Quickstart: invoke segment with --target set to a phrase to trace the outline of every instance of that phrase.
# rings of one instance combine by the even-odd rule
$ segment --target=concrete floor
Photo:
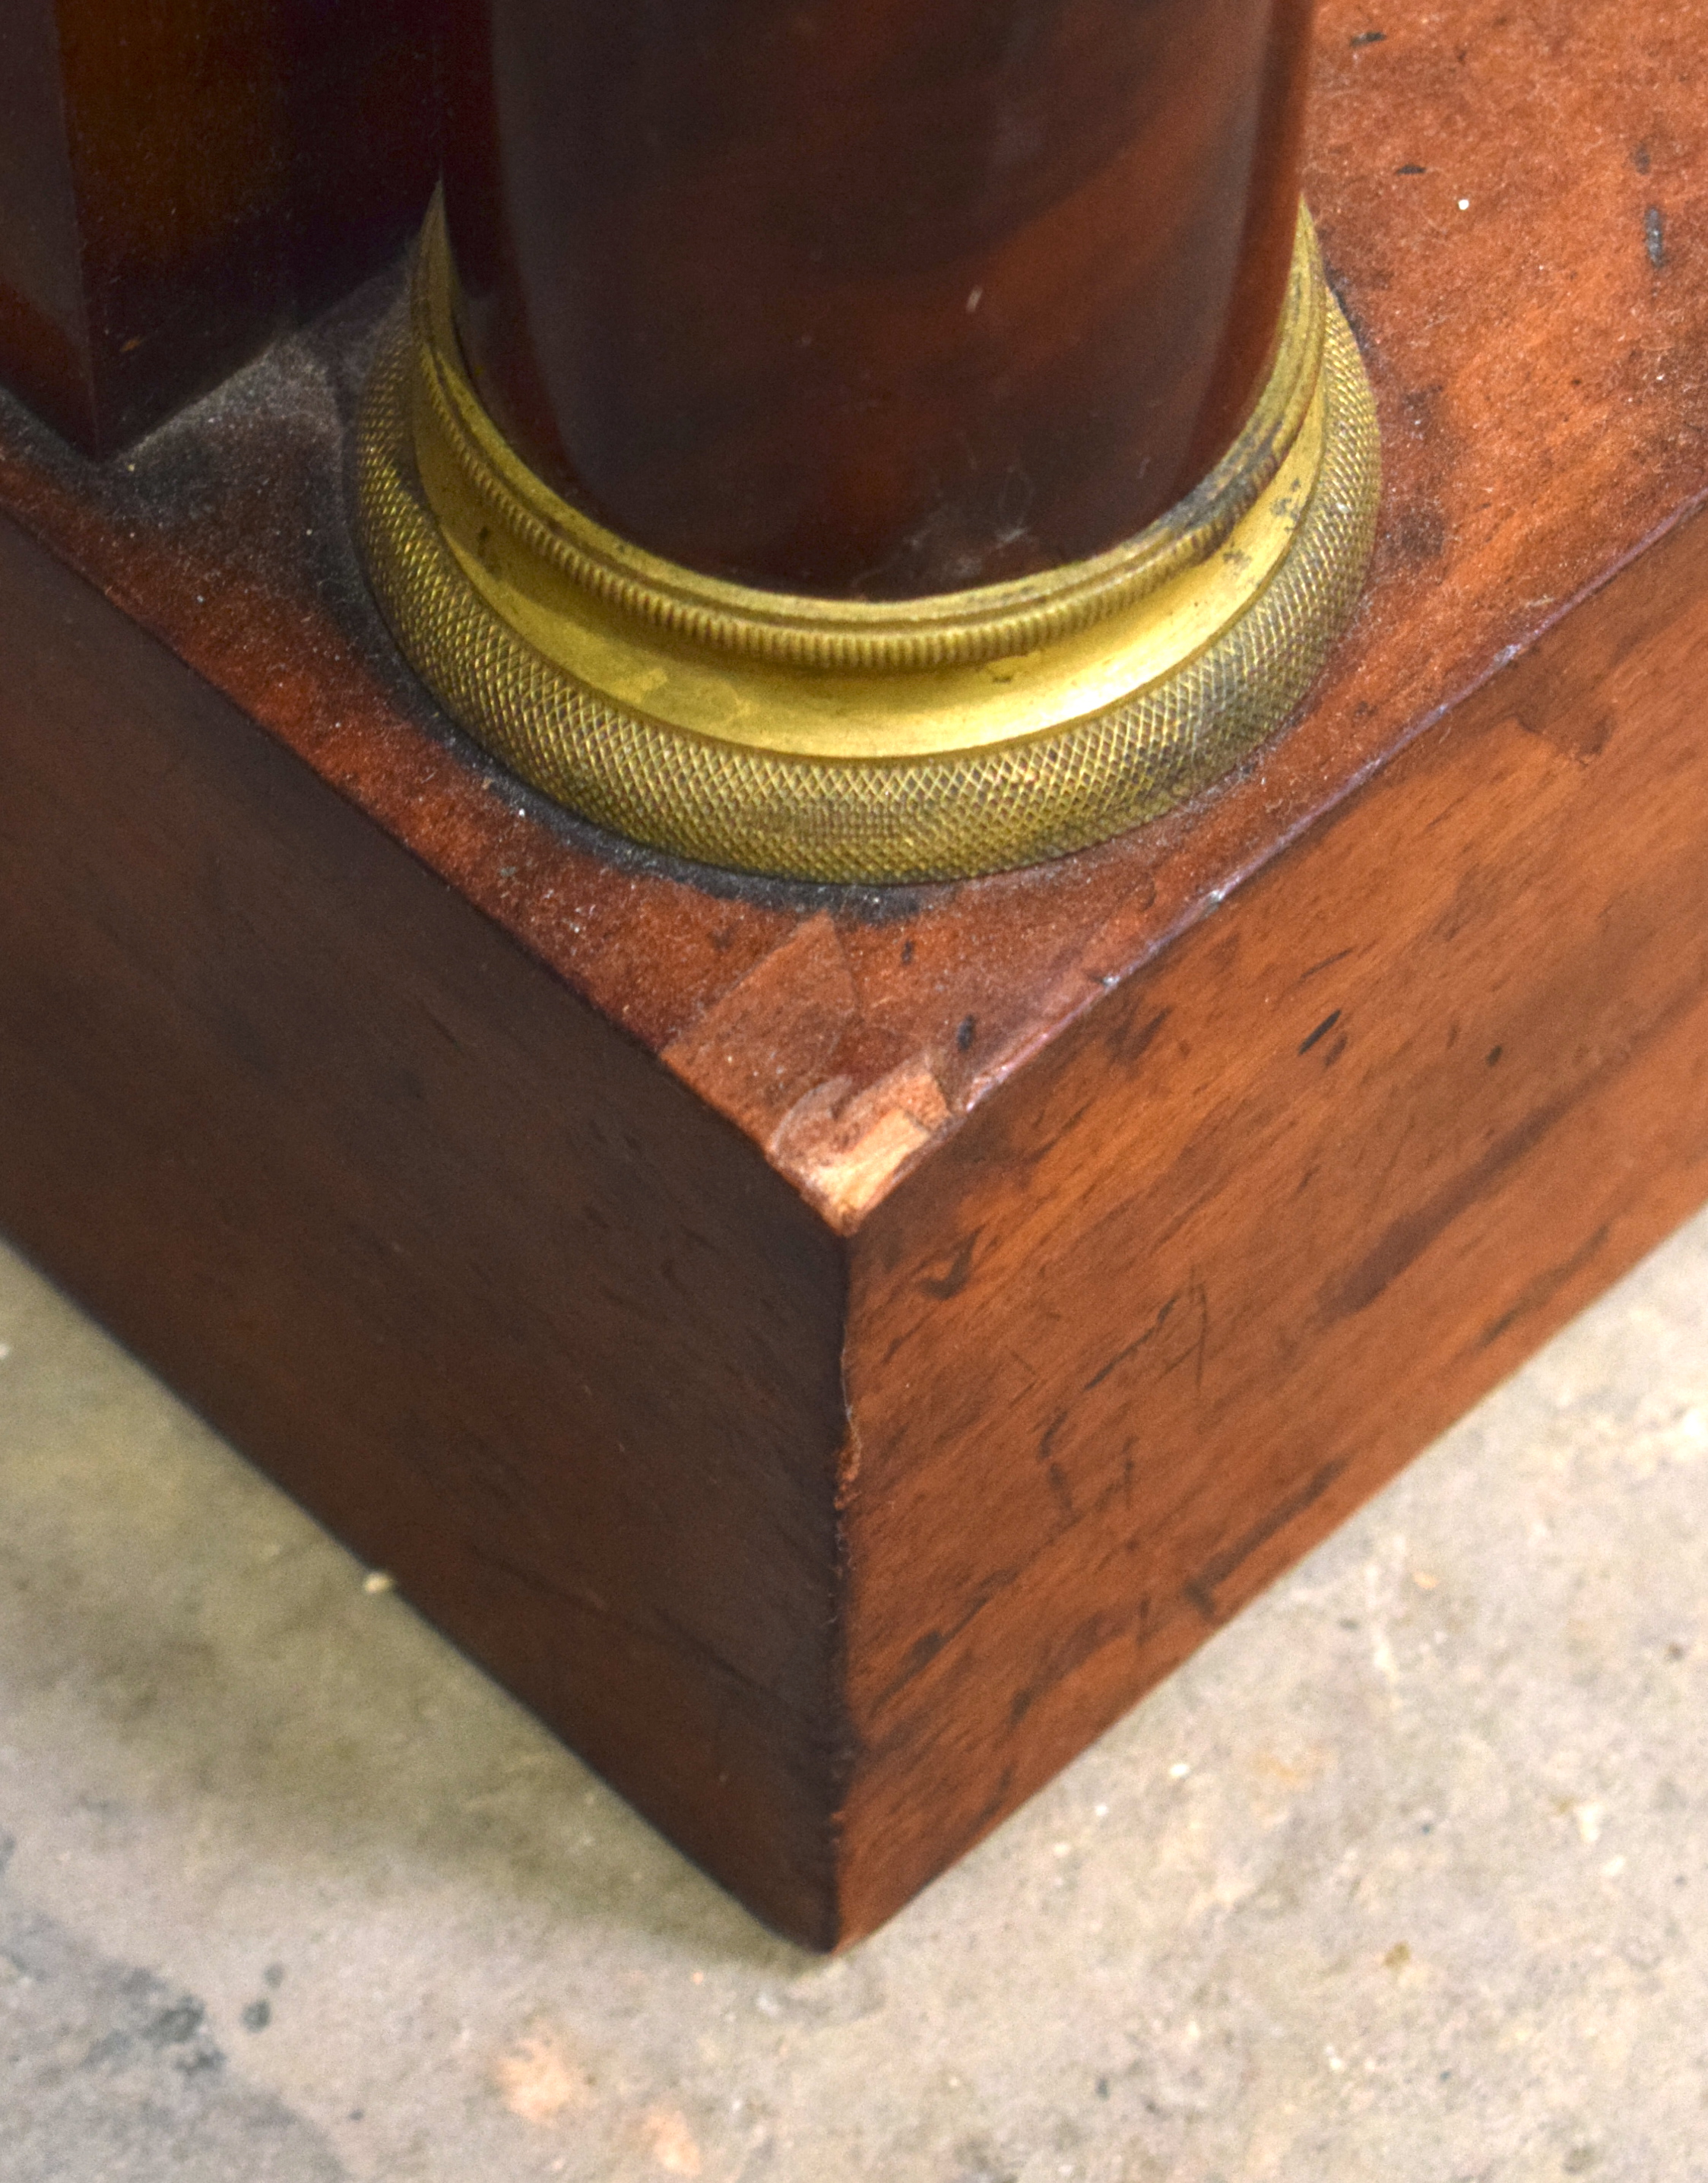
[[[844,1959],[823,1964],[771,1939],[22,1263],[0,1254],[0,2167],[5,2183],[284,2183],[778,2179],[778,2183],[1689,2183],[1708,2171],[1708,1223],[1689,1228],[892,1926]]]

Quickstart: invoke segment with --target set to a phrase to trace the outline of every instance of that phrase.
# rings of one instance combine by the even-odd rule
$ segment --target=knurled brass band
[[[449,259],[436,212],[419,253],[410,311],[386,336],[364,403],[359,454],[359,519],[376,591],[407,655],[442,703],[486,747],[542,792],[616,832],[705,863],[819,880],[913,880],[965,877],[1061,855],[1156,815],[1224,773],[1295,709],[1355,602],[1373,535],[1380,462],[1373,405],[1349,329],[1327,291],[1308,220],[1302,226],[1277,364],[1246,433],[1205,485],[1136,540],[1093,560],[1002,586],[899,603],[811,600],[721,582],[643,553],[568,506],[523,467],[486,416],[462,367],[451,311]]]

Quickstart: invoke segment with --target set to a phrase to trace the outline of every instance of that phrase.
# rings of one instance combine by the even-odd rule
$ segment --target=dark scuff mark
[[[1344,1458],[1321,1467],[1307,1482],[1288,1496],[1232,1546],[1213,1557],[1184,1588],[1185,1596],[1209,1623],[1217,1620],[1216,1591],[1238,1569],[1297,1517],[1319,1499],[1346,1469]]]
[[[946,1271],[941,1275],[922,1277],[917,1285],[922,1292],[937,1300],[946,1301],[960,1293],[970,1278],[975,1251],[982,1229],[976,1229],[961,1241]]]
[[[1037,1385],[1037,1375],[1033,1369],[1018,1350],[1010,1344],[1006,1347],[1006,1353],[1021,1372],[1027,1391]]]
[[[1489,1347],[1521,1319],[1544,1307],[1580,1271],[1599,1254],[1610,1235],[1610,1226],[1604,1223],[1577,1252],[1558,1266],[1545,1270],[1526,1285],[1510,1307],[1483,1330],[1477,1343],[1479,1349]]]
[[[1424,165],[1416,163],[1407,163],[1394,169],[1397,175],[1405,176],[1421,176],[1427,173],[1427,169]]]
[[[1010,1725],[1017,1726],[1038,1700],[1054,1691],[1092,1658],[1125,1633],[1128,1617],[1099,1613],[1083,1621],[1053,1649],[1042,1673],[1015,1692],[1010,1707]]]
[[[1421,567],[1441,558],[1445,551],[1448,539],[1447,525],[1440,510],[1429,505],[1407,508],[1400,514],[1394,530],[1394,547],[1410,564]]]
[[[1388,34],[1379,30],[1371,30],[1353,36],[1349,41],[1349,45],[1355,50],[1372,46],[1386,42]]]
[[[877,1714],[887,1708],[928,1664],[972,1622],[985,1607],[1017,1580],[1021,1572],[1020,1566],[1008,1566],[995,1571],[948,1629],[934,1629],[915,1641],[904,1658],[893,1680],[878,1692],[871,1709]],[[867,1755],[875,1759],[904,1744],[912,1731],[904,1724],[899,1738],[893,1736],[871,1744]]]
[[[958,1027],[955,1036],[955,1043],[958,1050],[963,1053],[968,1052],[973,1044],[976,1030],[976,1019],[970,1014],[963,1019]]]
[[[1324,1037],[1329,1033],[1340,1020],[1342,1010],[1336,1008],[1312,1030],[1298,1048],[1299,1056],[1306,1054]]]
[[[1321,972],[1349,958],[1355,951],[1349,947],[1339,951],[1314,964],[1301,974],[1299,983],[1302,984],[1318,975]]]
[[[1344,1276],[1323,1285],[1318,1307],[1327,1325],[1355,1315],[1376,1302],[1388,1286],[1410,1267],[1455,1219],[1489,1193],[1567,1112],[1573,1099],[1566,1097],[1538,1109],[1494,1144],[1472,1168],[1444,1185],[1420,1208],[1392,1224],[1371,1252]]]
[[[1619,714],[1614,707],[1594,708],[1582,702],[1522,707],[1516,715],[1520,728],[1549,743],[1582,766],[1587,766],[1603,753],[1619,726]]]
[[[1110,1034],[1105,1042],[1105,1049],[1111,1060],[1121,1065],[1131,1065],[1138,1062],[1148,1050],[1168,1019],[1171,1011],[1165,1008],[1140,1023],[1129,1020]]]
[[[1046,1476],[1050,1490],[1064,1518],[1071,1522],[1077,1514],[1070,1485],[1059,1463],[1051,1462],[1047,1465]]]
[[[1651,205],[1645,208],[1644,224],[1646,252],[1651,266],[1658,271],[1666,264],[1664,214],[1660,206]]]

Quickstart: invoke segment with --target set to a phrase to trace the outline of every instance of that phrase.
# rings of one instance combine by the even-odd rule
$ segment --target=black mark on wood
[[[1185,1595],[1208,1622],[1217,1619],[1216,1591],[1240,1567],[1288,1525],[1320,1499],[1346,1469],[1345,1459],[1339,1459],[1321,1467],[1309,1480],[1288,1495],[1232,1546],[1213,1557],[1185,1587]]]
[[[971,1274],[975,1250],[982,1230],[976,1229],[961,1241],[947,1269],[942,1275],[921,1277],[917,1286],[923,1292],[937,1300],[946,1301],[959,1294],[965,1287]]]
[[[1106,1049],[1111,1059],[1119,1064],[1130,1065],[1142,1058],[1167,1021],[1171,1010],[1164,1008],[1140,1023],[1130,1019],[1112,1032],[1106,1040]]]
[[[1325,1036],[1329,1033],[1340,1020],[1342,1011],[1337,1008],[1321,1022],[1303,1042],[1298,1050],[1301,1056],[1308,1053]]]

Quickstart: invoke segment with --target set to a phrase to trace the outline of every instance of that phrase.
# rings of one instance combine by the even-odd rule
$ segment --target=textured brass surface
[[[1277,364],[1251,425],[1205,485],[1140,538],[1093,561],[984,590],[879,605],[789,597],[709,579],[639,553],[566,505],[519,464],[483,413],[461,367],[451,318],[448,264],[437,215],[423,239],[409,321],[394,326],[376,369],[362,425],[359,486],[362,531],[377,593],[410,659],[448,708],[492,752],[547,794],[619,832],[704,862],[816,880],[949,879],[1042,860],[1160,814],[1233,764],[1295,708],[1355,599],[1373,532],[1380,465],[1372,404],[1351,335],[1325,289],[1309,223],[1304,219]]]
[[[1224,542],[1275,475],[1303,424],[1319,376],[1327,303],[1313,232],[1303,208],[1274,367],[1255,411],[1234,446],[1196,491],[1138,536],[1094,558],[1000,584],[896,603],[798,597],[719,580],[659,558],[604,528],[537,480],[507,444],[487,416],[463,367],[452,305],[453,277],[442,212],[436,203],[423,234],[413,306],[418,363],[418,451],[431,499],[448,533],[468,552],[484,530],[483,564],[551,613],[576,612],[589,595],[624,614],[702,645],[821,670],[845,668],[862,675],[962,664],[1016,656],[1097,623],[1155,590]]]

